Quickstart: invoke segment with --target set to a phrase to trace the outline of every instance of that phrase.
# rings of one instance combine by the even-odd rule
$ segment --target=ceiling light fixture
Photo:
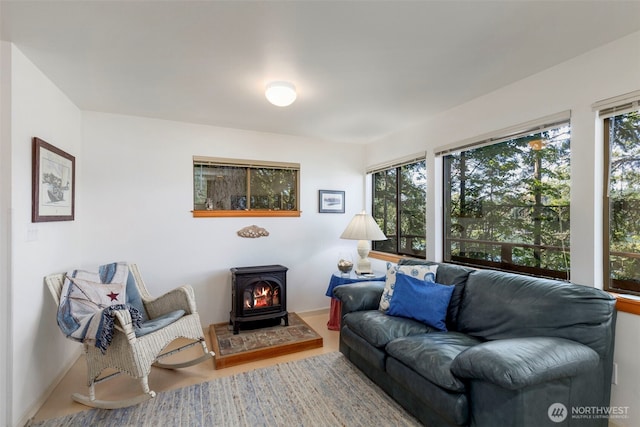
[[[535,151],[539,151],[546,146],[546,142],[541,138],[540,137],[532,139],[528,143],[529,147]]]
[[[297,96],[296,89],[294,85],[288,82],[282,81],[276,81],[268,84],[265,90],[265,95],[269,102],[276,106],[283,107],[289,106],[296,100]]]

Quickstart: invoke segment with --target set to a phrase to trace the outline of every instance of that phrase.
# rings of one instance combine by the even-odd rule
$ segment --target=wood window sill
[[[390,262],[397,263],[402,259],[419,259],[403,255],[399,255],[376,251],[370,251],[368,257],[371,258]],[[424,259],[421,260],[424,261]]]
[[[194,210],[192,213],[194,218],[217,217],[301,217],[301,211],[286,211],[264,210]]]
[[[625,312],[637,315],[640,315],[640,300],[632,299],[633,298],[628,298],[623,295],[611,292],[609,293],[617,299],[616,308],[619,311]]]

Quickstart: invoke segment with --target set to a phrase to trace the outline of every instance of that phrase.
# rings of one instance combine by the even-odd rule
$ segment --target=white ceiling
[[[340,142],[367,142],[409,126],[425,118],[533,74],[640,29],[640,1],[522,1],[454,1],[156,1],[140,0],[118,1],[1,1],[2,39],[14,42],[79,108],[83,109],[302,136]],[[290,107],[282,108],[269,105],[263,94],[265,84],[272,80],[289,80],[298,87],[298,100]]]

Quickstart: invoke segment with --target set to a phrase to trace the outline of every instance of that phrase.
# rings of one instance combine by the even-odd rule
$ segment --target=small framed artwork
[[[69,221],[74,220],[75,199],[75,157],[46,142],[34,136],[33,140],[32,199],[32,222],[63,221]]]
[[[319,190],[319,213],[345,213],[345,191],[323,190]]]

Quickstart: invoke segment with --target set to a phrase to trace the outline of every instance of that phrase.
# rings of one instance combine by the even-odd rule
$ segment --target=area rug
[[[231,325],[224,323],[210,325],[209,331],[213,347],[215,364],[216,369],[219,369],[266,358],[274,357],[305,350],[323,347],[323,338],[295,313],[289,313],[289,326],[284,326],[277,324],[272,326],[251,328],[251,323],[243,324],[238,334],[234,335]]]
[[[377,425],[384,426],[420,426],[421,424],[371,381],[339,352],[334,352],[221,378],[208,382],[160,393],[153,399],[133,407],[113,410],[93,409],[60,418],[48,420],[32,425],[37,427],[81,426],[226,426],[232,427],[275,426],[331,426],[368,427]]]

